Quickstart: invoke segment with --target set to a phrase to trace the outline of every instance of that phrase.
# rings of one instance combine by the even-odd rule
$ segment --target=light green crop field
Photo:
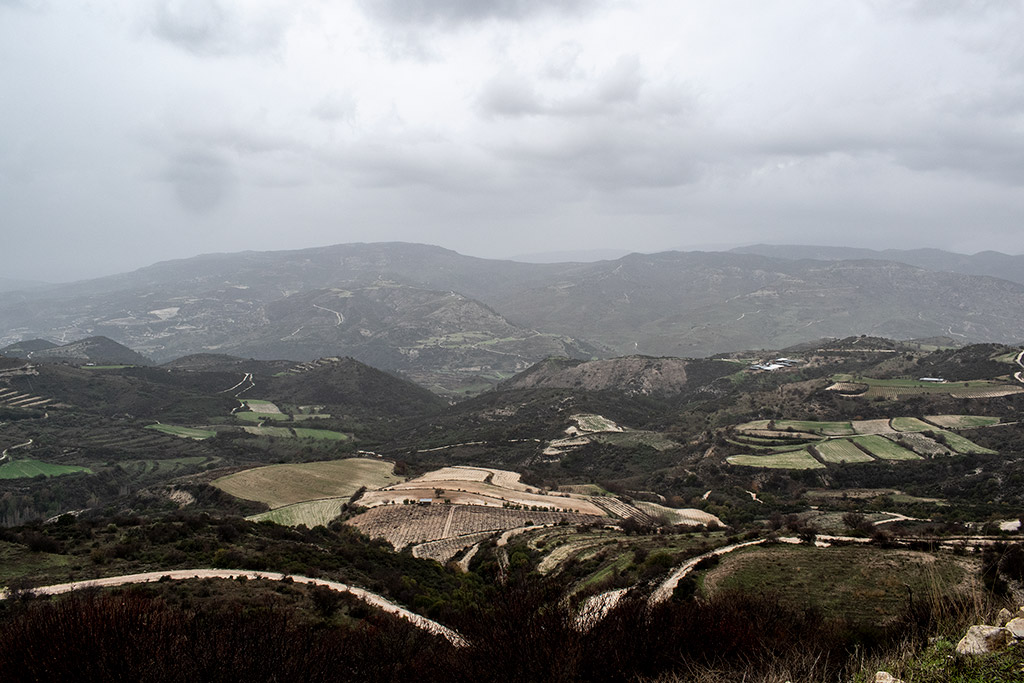
[[[833,439],[815,444],[815,448],[822,460],[828,463],[855,462],[870,462],[874,459],[864,452],[848,439]]]
[[[934,430],[933,426],[917,418],[911,417],[895,417],[891,419],[891,425],[894,430],[901,432],[920,432]]]
[[[58,465],[31,459],[20,459],[3,463],[0,467],[0,479],[10,479],[29,478],[41,475],[51,477],[77,473],[83,473],[92,474],[92,470],[87,467]]]
[[[175,436],[200,440],[210,438],[216,435],[215,431],[211,430],[163,424],[152,424],[145,428],[161,432]]]
[[[960,435],[952,432],[941,432],[944,439],[949,447],[961,454],[996,454],[996,451],[983,447]]]
[[[965,429],[990,426],[1000,423],[1000,418],[996,417],[965,415],[928,415],[924,419],[940,427],[948,429]]]
[[[240,498],[267,503],[272,508],[279,508],[296,503],[335,497],[349,497],[362,486],[375,489],[401,482],[403,478],[393,474],[393,463],[367,458],[349,458],[349,459],[308,463],[272,465],[247,470],[222,477],[211,483],[227,493]]]
[[[135,366],[127,365],[84,365],[80,368],[87,370],[110,370],[130,368]]]
[[[266,420],[287,421],[291,418],[288,415],[280,413],[260,413],[247,411],[245,412],[237,412],[232,415],[242,421],[255,423]]]
[[[730,456],[726,459],[730,464],[739,466],[758,467],[781,469],[820,469],[826,466],[819,462],[806,450],[801,448],[800,450],[764,455],[738,455]]]
[[[922,459],[919,455],[882,436],[876,435],[862,435],[851,440],[865,447],[871,454],[880,459],[889,460],[913,460]]]
[[[775,420],[775,430],[784,430],[790,428],[799,431],[818,433],[829,436],[843,436],[855,434],[851,422],[815,421],[783,420]]]
[[[293,504],[255,515],[248,518],[253,521],[270,521],[287,526],[306,525],[309,529],[319,525],[326,525],[340,513],[341,507],[349,498],[339,497],[311,501]]]

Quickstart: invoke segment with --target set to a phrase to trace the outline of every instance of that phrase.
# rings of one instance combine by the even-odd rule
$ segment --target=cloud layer
[[[107,3],[0,0],[0,205],[4,207],[0,264],[8,277],[62,280],[105,274],[202,252],[294,248],[348,241],[401,240],[429,242],[484,256],[576,249],[654,250],[765,241],[1024,252],[1019,223],[1024,204],[1024,50],[1016,29],[1024,18],[1024,2],[948,3],[903,1],[690,3],[546,1],[395,0],[328,3],[321,0],[119,0]]]

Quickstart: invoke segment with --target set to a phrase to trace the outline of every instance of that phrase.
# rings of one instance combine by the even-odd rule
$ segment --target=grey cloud
[[[191,213],[201,214],[212,212],[224,202],[235,182],[234,172],[230,164],[222,155],[205,151],[187,151],[178,154],[171,160],[162,177],[165,181],[169,182],[181,206]]]
[[[563,117],[609,114],[616,107],[624,105],[641,105],[641,90],[645,82],[639,60],[635,55],[621,58],[607,71],[595,79],[592,85],[581,93],[544,101],[531,82],[521,75],[514,73],[500,73],[483,86],[477,103],[481,112],[487,117],[518,117],[536,115]],[[659,102],[655,105],[658,109],[665,103],[659,94]]]
[[[360,0],[360,5],[367,14],[377,20],[394,24],[433,24],[456,25],[496,19],[501,20],[521,20],[544,13],[580,13],[590,10],[601,4],[592,0]]]
[[[276,50],[282,41],[288,25],[287,14],[283,9],[256,10],[246,6],[239,7],[230,0],[155,0],[150,29],[155,36],[185,50],[201,56],[219,56],[237,54],[269,52]]]
[[[351,119],[355,116],[357,105],[353,96],[348,93],[331,93],[323,98],[310,112],[315,118],[328,122],[346,121]]]

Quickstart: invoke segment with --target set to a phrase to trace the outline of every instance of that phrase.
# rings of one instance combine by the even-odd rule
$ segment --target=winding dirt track
[[[107,587],[159,581],[165,577],[175,580],[203,578],[235,579],[240,577],[278,581],[289,578],[296,583],[323,586],[339,592],[345,592],[383,611],[405,619],[422,629],[444,637],[456,646],[466,645],[465,640],[456,632],[434,621],[406,609],[375,593],[338,582],[303,576],[260,571],[202,569],[188,569],[142,573],[71,582],[31,589],[34,594],[55,595],[92,587]],[[6,588],[0,594],[0,599],[8,598],[8,592]]]

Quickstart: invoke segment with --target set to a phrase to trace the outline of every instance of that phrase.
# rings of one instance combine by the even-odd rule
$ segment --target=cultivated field
[[[92,471],[88,468],[76,466],[57,465],[31,459],[21,459],[17,460],[9,460],[0,465],[0,479],[12,479],[29,478],[41,475],[51,477],[77,473],[86,473],[91,475]]]
[[[326,498],[349,497],[362,487],[377,488],[400,482],[401,478],[393,474],[393,464],[375,459],[358,458],[308,463],[272,465],[243,471],[213,480],[213,485],[233,496],[266,503],[273,509],[296,503]]]
[[[935,426],[940,423],[962,428],[975,427],[997,424],[998,418],[964,415],[928,416],[927,421],[914,417],[899,417],[843,422],[829,422],[778,420],[759,420],[739,425],[728,439],[730,443],[750,449],[755,453],[729,456],[726,461],[733,465],[793,469],[816,469],[812,462],[830,464],[846,462],[869,462],[874,459],[889,460],[909,460],[959,454],[994,453],[953,432]]]
[[[325,526],[340,513],[341,506],[348,501],[348,497],[338,497],[292,504],[247,518],[253,521],[270,521],[287,526],[306,525],[309,529],[321,524]]]
[[[996,417],[965,415],[928,415],[924,419],[933,424],[946,429],[965,429],[992,426],[1000,423],[1000,418]]]
[[[154,424],[146,426],[146,429],[150,429],[174,436],[199,440],[210,438],[216,435],[216,432],[212,430],[172,425],[160,424]]]
[[[885,460],[914,460],[921,459],[920,455],[899,445],[891,440],[879,435],[865,435],[856,437],[851,440],[864,448],[877,458]],[[916,435],[907,435],[908,438]]]
[[[434,504],[430,505],[389,505],[375,507],[345,522],[373,538],[384,538],[398,550],[408,545],[455,538],[483,532],[495,532],[537,524],[557,524],[562,522],[573,524],[607,521],[607,517],[601,517],[571,513],[520,510],[479,506]],[[477,542],[478,538],[471,541],[467,539],[459,548],[466,547]]]
[[[722,526],[721,520],[712,514],[696,509],[677,509],[645,501],[634,501],[634,505],[647,514],[654,518],[665,517],[672,525],[706,525],[710,523]]]
[[[278,438],[306,438],[318,440],[331,440],[342,441],[351,438],[347,435],[336,431],[309,428],[271,427],[264,426],[248,427],[241,428],[248,433],[259,436],[268,436]]]
[[[794,469],[798,470],[809,469],[820,469],[826,467],[814,458],[805,448],[800,450],[764,455],[737,455],[726,457],[727,462],[734,465],[770,468],[777,469]]]
[[[814,447],[817,451],[820,458],[826,463],[859,462],[869,462],[874,461],[872,457],[860,449],[848,439],[836,439],[818,443]]]
[[[603,511],[583,496],[565,493],[548,493],[525,485],[520,482],[518,473],[503,470],[480,468],[448,467],[430,472],[418,478],[379,490],[366,493],[359,501],[361,505],[368,507],[382,505],[411,503],[426,499],[457,504],[500,507],[511,506],[520,506],[593,515],[604,515]]]
[[[881,398],[892,400],[921,395],[938,394],[947,394],[955,398],[995,398],[1024,392],[1024,387],[990,380],[976,380],[961,382],[922,382],[918,380],[904,379],[883,380],[857,377],[851,379],[836,376],[834,384],[827,389],[868,399]],[[853,393],[859,389],[861,393]]]

